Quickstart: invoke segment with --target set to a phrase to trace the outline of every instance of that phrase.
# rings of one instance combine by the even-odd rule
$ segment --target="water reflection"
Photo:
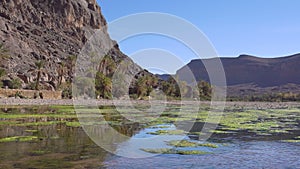
[[[80,127],[70,127],[65,124],[69,122],[76,122],[76,117],[75,113],[68,110],[58,110],[46,106],[44,107],[24,107],[2,108],[0,114],[4,117],[10,117],[8,118],[0,118],[0,139],[15,136],[34,136],[38,138],[31,141],[22,142],[18,141],[13,141],[4,143],[0,143],[0,168],[96,168],[103,167],[103,161],[108,157],[112,155],[93,142],[86,134],[86,132]],[[116,150],[118,145],[124,141],[123,139],[119,140],[114,137],[109,137],[108,126],[103,125],[89,125],[84,128],[98,136],[100,136],[109,143],[112,149]],[[114,125],[115,129],[129,138],[140,130],[141,128],[138,123],[127,123],[124,125]],[[116,121],[112,119],[109,114],[105,115],[107,120]],[[40,115],[45,115],[44,117],[40,117]],[[49,122],[56,122],[50,124]]]
[[[177,155],[161,155],[143,159],[133,159],[121,157],[117,157],[113,156],[107,158],[104,164],[108,169],[125,168],[137,169],[144,168],[166,168],[173,169],[184,168],[188,169],[209,168],[239,168],[243,169],[254,168],[298,168],[300,164],[299,157],[299,145],[276,142],[234,142],[226,146],[220,147],[216,152],[212,154],[191,156]]]
[[[11,168],[21,166],[21,168],[58,168],[73,167],[78,164],[82,163],[85,167],[92,167],[101,166],[103,161],[108,153],[96,145],[89,139],[81,128],[75,128],[67,127],[64,125],[53,125],[49,126],[40,126],[33,128],[39,132],[33,133],[23,132],[27,129],[34,129],[31,127],[2,127],[1,132],[1,136],[7,136],[34,135],[38,136],[38,140],[27,142],[18,142],[0,143],[0,168]],[[86,163],[87,159],[96,162],[94,163]]]
[[[78,125],[76,115],[72,107],[55,107],[44,106],[42,107],[8,107],[0,109],[0,139],[15,136],[35,136],[37,139],[25,142],[15,141],[0,143],[0,168],[119,168],[236,168],[296,168],[300,165],[299,158],[299,143],[284,143],[279,140],[296,138],[299,134],[299,120],[289,126],[291,128],[288,133],[275,133],[271,135],[258,135],[258,133],[243,130],[232,133],[220,133],[212,135],[211,140],[216,141],[219,147],[214,149],[206,147],[197,147],[196,149],[212,152],[211,154],[201,155],[187,155],[169,154],[157,155],[144,152],[140,148],[170,148],[165,141],[185,139],[194,141],[199,138],[194,133],[201,131],[204,125],[204,122],[196,122],[188,120],[183,120],[182,115],[175,113],[178,111],[176,107],[166,109],[166,113],[160,116],[160,118],[150,122],[150,124],[132,121],[110,107],[103,107],[99,110],[95,111],[89,107],[81,107],[81,112],[76,114],[81,117],[83,128]],[[170,135],[154,135],[149,133],[154,133],[160,130],[177,130],[180,129],[189,132],[188,136],[178,134]],[[127,112],[126,116],[133,120],[136,116],[141,119],[139,115],[124,109]],[[158,115],[154,113],[147,115],[152,119]],[[174,118],[181,118],[179,122],[174,122]],[[85,133],[89,133],[93,136],[92,139]],[[105,145],[104,149],[97,145]],[[112,153],[107,152],[105,149],[109,149]],[[135,159],[127,158],[125,157],[134,157]],[[122,156],[117,156],[111,153],[117,154]],[[218,127],[222,130],[222,125]],[[148,158],[136,159],[142,157]],[[119,135],[115,135],[116,131]]]

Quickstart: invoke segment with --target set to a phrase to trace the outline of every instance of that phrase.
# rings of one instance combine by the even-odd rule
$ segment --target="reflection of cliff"
[[[83,127],[86,132],[93,141],[97,144],[105,149],[110,152],[115,152],[120,144],[124,142],[129,140],[134,134],[141,130],[141,127],[139,123],[133,123],[128,120],[119,114],[115,112],[108,112],[110,113],[106,113],[102,114],[102,118],[98,118],[96,121],[95,118],[89,119],[88,118],[79,120],[84,124],[86,122],[87,124],[95,121],[102,122],[102,124],[88,125],[83,125]]]
[[[136,122],[132,122],[121,115],[117,112],[113,113],[107,113],[103,114],[105,121],[112,122],[116,122],[115,125],[113,123],[111,126],[120,133],[127,136],[131,137],[132,136],[141,130],[141,126]]]
[[[175,125],[177,129],[183,130],[187,132],[200,132],[205,124],[204,122],[200,122],[188,121],[181,121],[183,122],[178,122],[173,124]]]
[[[75,164],[82,162],[82,166],[94,166],[93,168],[101,166],[106,157],[108,153],[100,147],[95,145],[81,128],[71,128],[64,125],[53,125],[49,126],[43,126],[21,127],[7,126],[3,127],[0,131],[0,137],[7,136],[20,136],[31,135],[38,136],[39,139],[32,142],[20,142],[0,143],[0,168],[14,168],[16,163],[23,167],[20,168],[41,168],[46,167],[57,164],[63,165],[65,162]],[[83,156],[85,158],[89,158],[88,161],[94,161],[93,164],[88,163],[84,161]],[[24,130],[38,130],[38,133],[27,132]],[[47,163],[43,163],[43,161],[47,161]],[[38,161],[34,164],[33,161]]]

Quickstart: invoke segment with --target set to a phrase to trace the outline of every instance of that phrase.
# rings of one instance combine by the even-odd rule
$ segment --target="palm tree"
[[[73,73],[73,70],[76,64],[77,56],[78,55],[70,55],[68,58],[68,66],[70,66],[70,68],[69,68],[71,73]]]
[[[4,69],[0,69],[0,78],[1,78],[6,75],[6,71]]]
[[[198,82],[198,86],[200,98],[207,100],[209,100],[211,96],[212,91],[212,87],[208,82],[201,80],[202,81]]]
[[[2,81],[2,77],[6,75],[6,71],[4,69],[0,69],[0,87],[4,86],[3,85]]]
[[[93,91],[91,87],[94,82],[94,80],[93,78],[85,77],[76,77],[73,79],[72,90],[72,95],[78,97],[78,96],[82,97],[89,97],[93,96]]]
[[[106,77],[105,77],[102,82],[103,88],[103,92],[102,90],[103,96],[103,98],[108,99],[110,99],[112,94],[111,95],[112,88],[112,84],[110,78]]]
[[[116,67],[116,63],[114,61],[109,55],[105,55],[102,59],[99,66],[99,71],[103,73],[103,74],[107,76],[111,76],[111,74],[115,71]]]
[[[10,57],[9,54],[9,50],[3,45],[5,44],[0,43],[0,63],[2,66],[5,65],[5,60]]]
[[[95,80],[95,86],[97,94],[98,95],[103,98],[108,99],[110,99],[112,96],[112,83],[110,78],[106,77],[103,73],[99,72],[97,72]]]
[[[179,92],[179,88],[176,81],[173,77],[169,77],[169,79],[168,80],[163,82],[162,85],[162,89],[164,93],[168,96],[175,97],[179,97],[177,96],[181,93],[177,93]]]
[[[58,83],[57,87],[59,87],[62,83],[63,76],[66,74],[66,70],[67,71],[64,63],[61,63],[58,69],[57,68],[58,78]]]
[[[9,87],[12,89],[20,89],[22,85],[22,82],[19,80],[21,79],[15,78],[11,80],[11,83]]]
[[[146,84],[147,82],[147,77],[143,76],[143,77],[138,78],[136,82],[135,83],[135,90],[139,100],[140,99],[142,99],[140,98],[144,96],[147,95],[148,85]]]
[[[115,73],[117,74],[114,74],[113,84],[113,88],[112,91],[113,97],[118,98],[119,98],[129,93],[128,92],[128,91],[126,87],[125,87],[127,83],[125,80],[126,79],[125,75],[119,73]]]
[[[189,89],[187,83],[184,81],[178,80],[178,82],[177,87],[178,85],[177,91],[178,89],[177,93],[179,93],[179,96],[182,97],[186,97],[188,93]]]
[[[37,77],[35,86],[35,90],[39,90],[39,86],[41,75],[43,72],[44,62],[42,61],[37,61],[39,62],[35,62],[36,70],[35,70],[37,73]]]
[[[68,59],[70,63],[71,67],[75,67],[76,62],[77,58],[77,55],[70,55],[68,58]]]
[[[0,43],[0,57],[1,59],[6,58],[10,57],[9,56],[9,50],[3,45],[5,44]]]

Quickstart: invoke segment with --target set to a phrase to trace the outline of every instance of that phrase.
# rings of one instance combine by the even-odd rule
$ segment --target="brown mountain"
[[[80,50],[94,32],[98,29],[104,29],[104,34],[99,38],[108,39],[108,43],[114,44],[115,42],[110,39],[106,29],[106,21],[101,13],[101,10],[95,0],[0,0],[0,42],[9,52],[9,58],[2,58],[0,68],[5,69],[7,73],[6,81],[17,78],[22,81],[22,88],[27,88],[29,84],[34,82],[38,75],[31,69],[36,69],[35,63],[41,61],[45,61],[44,69],[48,71],[43,72],[41,79],[41,84],[45,88],[55,90],[60,79],[59,70],[62,64],[69,69],[63,76],[63,81],[73,78],[73,72],[71,68],[72,56],[78,55]],[[116,43],[107,54],[112,58],[114,62],[118,64],[125,59],[131,63],[134,63],[129,58],[120,51]],[[130,70],[141,71],[142,69],[135,64],[131,64]]]
[[[261,58],[253,56],[247,55],[241,55],[236,58],[220,58],[224,68],[225,73],[228,86],[234,86],[249,85],[264,88],[277,86],[281,86],[289,84],[295,84],[300,85],[300,80],[299,76],[300,70],[300,54],[295,54],[295,55],[283,57],[273,58]],[[195,76],[196,80],[202,80],[209,81],[208,74],[203,63],[208,64],[212,64],[216,61],[216,57],[211,59],[193,60],[185,66],[177,71],[177,75],[183,80],[189,81],[189,78],[186,73],[189,67]]]

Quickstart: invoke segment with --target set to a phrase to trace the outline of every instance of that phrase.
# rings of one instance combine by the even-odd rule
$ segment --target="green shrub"
[[[20,79],[16,78],[12,80],[8,87],[11,89],[20,89],[22,85],[22,83]]]

